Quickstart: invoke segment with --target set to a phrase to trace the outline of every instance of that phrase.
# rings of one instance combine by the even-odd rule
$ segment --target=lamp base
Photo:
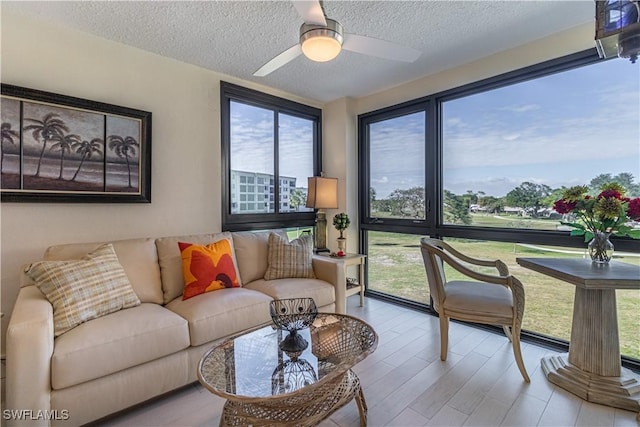
[[[315,249],[316,253],[322,252],[329,251],[327,247],[327,226],[326,215],[323,210],[318,210],[316,217]]]

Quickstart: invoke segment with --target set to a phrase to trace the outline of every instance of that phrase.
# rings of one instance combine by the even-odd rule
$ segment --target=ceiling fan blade
[[[326,26],[326,21],[323,10],[318,0],[308,1],[310,0],[292,0],[293,5],[305,23]]]
[[[299,56],[302,52],[300,44],[297,44],[281,53],[269,61],[256,71],[253,75],[259,77],[263,77],[283,66],[294,59]]]
[[[407,46],[402,46],[394,43],[370,37],[353,34],[344,34],[343,49],[363,54],[381,58],[406,62],[414,62],[423,53]]]

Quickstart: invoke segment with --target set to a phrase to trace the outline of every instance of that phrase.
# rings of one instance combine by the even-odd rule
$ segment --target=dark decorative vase
[[[596,231],[593,238],[588,244],[588,249],[592,262],[599,264],[607,264],[611,259],[615,248],[609,239],[611,233]]]
[[[289,331],[289,333],[279,344],[279,348],[287,354],[292,360],[296,360],[308,346],[308,342],[298,333],[299,330],[307,328],[312,324],[317,315],[317,308],[312,298],[295,298],[293,299],[287,299],[275,300],[270,303],[270,312],[273,322],[279,329]]]

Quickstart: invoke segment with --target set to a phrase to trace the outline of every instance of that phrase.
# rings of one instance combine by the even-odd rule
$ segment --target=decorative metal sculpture
[[[298,334],[299,330],[307,328],[312,324],[318,314],[316,304],[312,298],[295,298],[291,299],[274,300],[270,304],[270,312],[273,322],[278,328],[289,332],[288,336],[283,339],[279,344],[279,348],[283,351],[293,360],[297,359],[302,352],[308,347],[308,341]]]

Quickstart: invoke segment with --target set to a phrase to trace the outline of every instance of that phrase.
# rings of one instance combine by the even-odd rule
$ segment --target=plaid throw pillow
[[[268,244],[268,267],[264,277],[265,280],[271,280],[285,278],[315,278],[312,265],[313,245],[313,236],[309,235],[305,235],[290,242],[285,238],[275,233],[270,233]]]
[[[55,261],[40,261],[32,264],[26,268],[25,273],[30,277],[53,306],[54,316],[54,335],[57,337],[82,323],[122,309],[137,306],[140,302],[131,285],[126,274],[119,261],[111,243],[99,247],[79,260]]]

